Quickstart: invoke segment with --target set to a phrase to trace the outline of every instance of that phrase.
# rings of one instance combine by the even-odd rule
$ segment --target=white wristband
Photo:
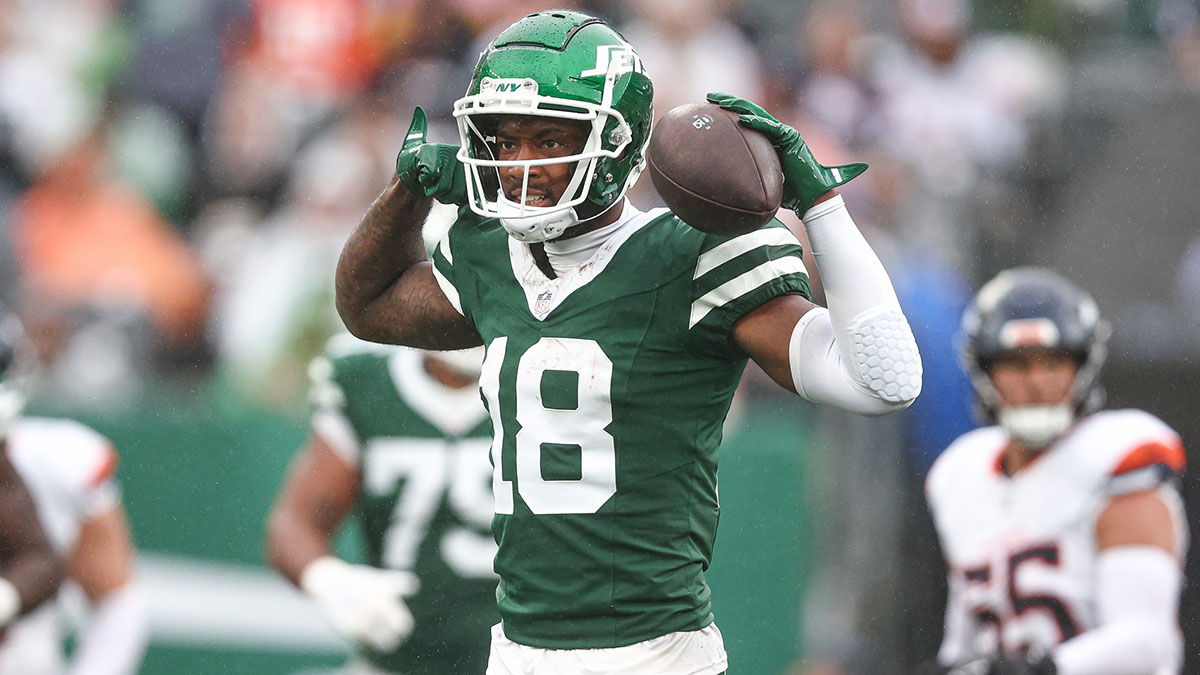
[[[21,606],[21,601],[18,590],[11,582],[0,576],[0,626],[5,626],[13,620],[19,614]]]
[[[137,672],[146,650],[150,635],[148,596],[136,582],[130,582],[106,594],[92,608],[92,612],[77,637],[77,646],[66,675],[131,675]]]
[[[338,577],[350,568],[349,564],[335,556],[324,556],[312,561],[304,568],[300,578],[300,588],[310,595],[320,595],[328,585],[331,579]]]

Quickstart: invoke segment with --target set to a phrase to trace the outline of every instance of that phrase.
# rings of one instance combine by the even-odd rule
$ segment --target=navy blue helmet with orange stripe
[[[1089,294],[1059,274],[1047,268],[1030,266],[1013,268],[1002,272],[982,287],[964,314],[962,352],[963,361],[985,413],[994,420],[997,404],[996,393],[988,374],[990,366],[999,356],[1011,351],[1032,348],[1054,349],[1071,354],[1079,366],[1071,392],[1071,397],[1076,415],[1093,412],[1104,404],[1104,393],[1097,378],[1107,356],[1108,323],[1101,317],[1097,304]]]

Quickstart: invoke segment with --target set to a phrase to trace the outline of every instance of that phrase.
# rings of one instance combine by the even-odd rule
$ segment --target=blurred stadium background
[[[926,391],[910,411],[879,420],[851,418],[793,401],[749,371],[722,452],[722,523],[712,578],[717,614],[738,675],[905,673],[936,650],[944,592],[941,565],[921,496],[922,477],[936,451],[971,424],[968,387],[955,359],[957,316],[971,289],[1003,267],[1023,263],[1051,264],[1092,291],[1117,330],[1105,379],[1113,406],[1145,407],[1181,431],[1196,463],[1200,428],[1200,193],[1200,4],[1195,0],[660,0],[530,2],[522,0],[6,0],[0,8],[0,301],[20,310],[39,348],[40,371],[31,412],[75,416],[113,438],[123,459],[120,474],[153,606],[154,633],[143,673],[314,673],[338,665],[346,648],[305,601],[260,563],[263,519],[289,457],[306,433],[305,364],[340,325],[332,307],[332,272],[342,240],[386,180],[414,104],[430,111],[433,140],[457,142],[448,113],[485,41],[514,19],[549,5],[589,10],[613,21],[639,50],[655,83],[658,114],[715,90],[750,97],[799,128],[825,163],[866,159],[873,169],[843,190],[857,218],[893,274],[926,359]],[[1182,613],[1191,673],[1200,673],[1200,591],[1187,590]],[[1200,521],[1200,489],[1193,477],[1184,484],[1194,530]],[[632,197],[644,208],[659,201],[645,180]]]

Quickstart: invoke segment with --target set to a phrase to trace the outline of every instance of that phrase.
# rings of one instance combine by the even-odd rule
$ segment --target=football
[[[658,193],[675,214],[692,227],[709,233],[730,236],[746,233],[762,226],[774,216],[781,204],[783,179],[779,160],[775,149],[764,135],[739,124],[737,115],[714,104],[706,102],[681,105],[669,111],[654,127],[647,154],[647,170]]]

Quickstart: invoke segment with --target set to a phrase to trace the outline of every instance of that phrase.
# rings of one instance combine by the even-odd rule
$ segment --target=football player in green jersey
[[[919,394],[920,357],[888,276],[832,189],[859,174],[866,166],[822,167],[798,134],[753,103],[718,93],[709,100],[738,113],[742,123],[767,135],[778,149],[785,177],[783,204],[802,215],[827,292],[829,309],[811,303],[799,242],[778,220],[736,238],[707,234],[685,224],[666,208],[640,212],[624,196],[642,169],[652,118],[652,86],[633,47],[602,20],[577,12],[553,10],[529,15],[503,31],[481,55],[466,95],[454,105],[461,146],[425,143],[425,114],[418,108],[397,162],[397,176],[365,214],[343,249],[336,276],[337,308],[350,331],[368,340],[437,349],[487,346],[480,384],[491,420],[499,624],[493,627],[487,675],[636,673],[714,675],[727,669],[723,642],[713,620],[705,572],[711,559],[719,511],[716,471],[722,424],[747,359],[756,361],[778,384],[813,401],[877,415],[905,407]],[[433,200],[460,205],[459,216],[428,261],[419,232]]]
[[[494,597],[496,577],[491,566],[496,549],[490,530],[492,512],[489,422],[477,388],[482,349],[437,353],[367,344],[346,335],[333,338],[326,353],[310,365],[314,411],[310,438],[290,470],[268,523],[267,551],[271,564],[316,600],[333,625],[357,644],[359,654],[346,672],[361,675],[384,673],[423,675],[482,672],[488,655],[488,629],[497,619]],[[330,538],[352,510],[362,527],[366,564],[351,564],[331,554]]]

